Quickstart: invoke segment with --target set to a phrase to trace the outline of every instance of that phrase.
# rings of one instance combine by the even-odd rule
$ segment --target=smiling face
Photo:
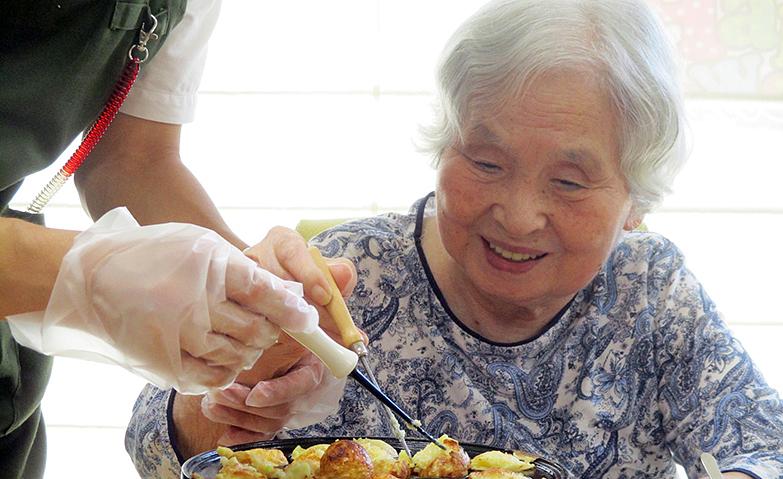
[[[455,144],[444,152],[439,163],[436,192],[437,228],[445,253],[440,276],[453,286],[452,292],[487,309],[508,307],[541,310],[553,315],[594,278],[624,229],[631,229],[640,221],[631,211],[632,201],[620,170],[616,119],[608,96],[591,74],[584,72],[560,71],[536,80],[521,98],[510,102],[497,116],[469,126],[463,144]]]

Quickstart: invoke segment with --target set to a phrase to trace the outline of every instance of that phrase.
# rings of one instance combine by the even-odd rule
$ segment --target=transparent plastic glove
[[[202,399],[202,413],[213,422],[230,425],[229,430],[217,441],[223,445],[230,445],[273,438],[277,432],[286,429],[299,429],[322,421],[328,416],[337,412],[346,382],[346,378],[338,379],[331,375],[323,363],[309,352],[289,372],[282,376],[264,381],[260,381],[252,388],[235,383],[224,390],[211,392]]]
[[[192,225],[173,223],[140,227],[126,209],[118,208],[106,214],[89,229],[79,235],[64,259],[46,311],[8,317],[14,337],[23,345],[47,354],[106,361],[120,365],[161,387],[173,387],[183,393],[198,394],[230,384],[241,371],[252,366],[266,348],[275,342],[279,333],[277,324],[294,331],[308,331],[317,327],[318,313],[301,298],[301,285],[283,281],[261,268],[213,231]]]

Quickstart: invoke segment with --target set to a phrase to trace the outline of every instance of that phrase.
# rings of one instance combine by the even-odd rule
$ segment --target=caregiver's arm
[[[82,167],[76,174],[76,184],[83,202],[91,216],[96,219],[112,208],[126,205],[140,224],[155,224],[169,222],[180,222],[196,224],[214,230],[241,250],[248,246],[232,232],[199,182],[180,160],[180,139],[181,125],[156,122],[120,113]]]
[[[248,246],[232,232],[199,182],[180,160],[180,137],[181,125],[160,123],[123,114],[119,114],[83,166],[76,174],[76,184],[83,202],[94,220],[116,206],[126,206],[141,225],[171,222],[190,223],[212,229],[241,250]],[[328,283],[314,263],[300,260],[300,255],[290,253],[298,244],[266,241],[255,245],[249,255],[269,271],[285,279],[292,279],[303,284],[306,292],[320,305],[329,302]],[[273,268],[263,263],[253,252],[259,250],[270,251],[270,256],[276,256],[283,269],[294,273],[287,276],[281,275]],[[237,174],[241,174],[240,165],[236,165]]]
[[[76,232],[46,228],[16,219],[0,218],[0,291],[4,291],[0,298],[0,321],[9,315],[31,311],[42,310],[46,307],[63,257],[71,246]]]

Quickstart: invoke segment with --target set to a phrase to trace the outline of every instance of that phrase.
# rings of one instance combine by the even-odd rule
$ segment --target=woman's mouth
[[[503,258],[503,259],[517,263],[523,263],[529,261],[538,259],[546,256],[546,253],[536,254],[529,254],[511,251],[491,242],[487,241],[489,248],[495,253]]]

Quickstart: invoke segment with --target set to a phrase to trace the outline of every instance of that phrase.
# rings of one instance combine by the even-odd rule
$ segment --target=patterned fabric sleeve
[[[176,479],[180,477],[180,464],[169,438],[168,415],[168,407],[171,396],[171,390],[162,390],[152,385],[148,384],[141,392],[133,408],[133,414],[126,431],[125,447],[141,478]]]
[[[716,457],[723,471],[739,471],[758,478],[783,477],[783,404],[775,391],[768,386],[746,352],[725,325],[712,302],[692,274],[685,268],[679,255],[675,255],[678,259],[667,268],[671,275],[660,290],[656,315],[659,319],[657,349],[657,368],[659,372],[659,402],[666,439],[676,460],[685,467],[690,478],[704,475],[699,466],[699,454],[709,452]]]

